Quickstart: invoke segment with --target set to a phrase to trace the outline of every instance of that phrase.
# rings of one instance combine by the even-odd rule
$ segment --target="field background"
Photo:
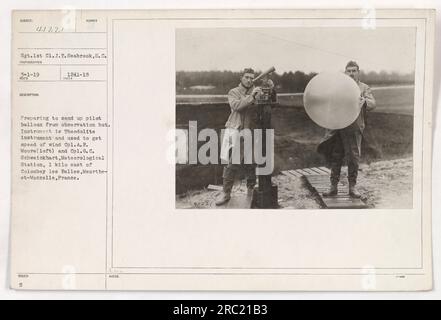
[[[414,85],[391,85],[389,86],[379,86],[371,88],[377,101],[377,105],[376,112],[396,113],[413,115]],[[196,94],[182,95],[176,95],[176,101],[177,105],[185,103],[198,104],[227,103],[227,95],[223,94]],[[281,106],[290,107],[303,107],[303,93],[278,93],[278,101]]]
[[[377,109],[367,114],[367,125],[362,147],[362,163],[367,164],[372,162],[408,158],[411,164],[413,136],[414,87],[410,85],[397,85],[393,86],[372,87],[373,93],[377,101]],[[324,159],[316,152],[316,148],[323,136],[325,130],[314,123],[307,115],[303,107],[302,94],[279,94],[279,106],[274,107],[272,113],[272,125],[275,130],[275,169],[273,174],[277,175],[281,170],[293,169],[325,165]],[[176,100],[176,127],[182,129],[188,129],[188,121],[198,121],[198,129],[211,128],[219,130],[223,129],[230,112],[226,95],[177,95]],[[204,188],[209,184],[222,184],[222,165],[176,165],[176,193],[180,194]]]

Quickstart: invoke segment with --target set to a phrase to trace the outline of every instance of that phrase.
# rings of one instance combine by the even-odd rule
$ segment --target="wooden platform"
[[[350,197],[348,194],[348,187],[339,182],[338,187],[338,193],[336,196],[328,197],[323,197],[323,192],[329,191],[330,183],[330,169],[323,167],[315,167],[313,168],[307,168],[294,170],[282,171],[281,173],[286,176],[297,179],[298,178],[304,179],[307,186],[317,197],[323,207],[331,209],[359,209],[368,208],[365,202],[360,199]]]
[[[329,178],[330,173],[330,169],[329,169],[325,167],[312,167],[314,168],[309,168],[292,170],[282,171],[281,173],[286,176],[293,178],[300,178],[306,175],[327,175]]]

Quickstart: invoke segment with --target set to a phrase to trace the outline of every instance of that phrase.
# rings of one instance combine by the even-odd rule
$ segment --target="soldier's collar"
[[[250,94],[254,87],[254,85],[253,85],[249,88],[247,90],[246,86],[245,88],[241,82],[240,82],[238,87],[239,87],[240,90],[245,94]]]

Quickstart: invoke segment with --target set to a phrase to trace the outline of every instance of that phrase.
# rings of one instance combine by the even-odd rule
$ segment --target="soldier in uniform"
[[[230,200],[232,187],[233,187],[235,178],[241,171],[244,172],[247,180],[247,185],[249,192],[254,189],[256,182],[255,165],[251,164],[237,163],[233,163],[232,154],[232,150],[236,144],[240,143],[240,132],[245,129],[254,129],[256,125],[257,109],[255,105],[255,101],[258,94],[261,94],[261,89],[258,87],[254,87],[253,82],[255,74],[253,69],[247,68],[242,73],[239,85],[228,92],[228,97],[231,113],[225,125],[226,128],[224,134],[221,152],[221,158],[229,162],[223,169],[223,195],[216,201],[216,205],[222,205],[226,203]],[[241,156],[241,162],[243,162],[243,153]]]
[[[359,65],[354,61],[349,61],[346,66],[345,73],[353,79],[358,84],[361,93],[360,100],[361,111],[358,117],[352,124],[345,128],[337,130],[327,130],[324,138],[318,147],[318,152],[325,156],[331,168],[331,176],[330,178],[331,186],[329,191],[322,195],[327,197],[337,195],[338,191],[337,187],[340,177],[341,169],[345,156],[348,166],[349,196],[356,198],[361,198],[360,194],[356,189],[357,178],[361,153],[361,145],[363,134],[365,127],[365,120],[366,112],[374,110],[377,105],[369,87],[369,86],[359,81]]]

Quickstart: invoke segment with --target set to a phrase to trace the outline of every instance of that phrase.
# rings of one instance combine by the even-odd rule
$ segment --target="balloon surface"
[[[360,95],[360,90],[356,82],[351,78],[345,74],[340,72],[323,72],[312,78],[305,89],[303,100],[305,109],[309,117],[317,124],[322,127],[329,129],[341,129],[347,127],[353,123],[359,115],[361,108],[359,101]]]

